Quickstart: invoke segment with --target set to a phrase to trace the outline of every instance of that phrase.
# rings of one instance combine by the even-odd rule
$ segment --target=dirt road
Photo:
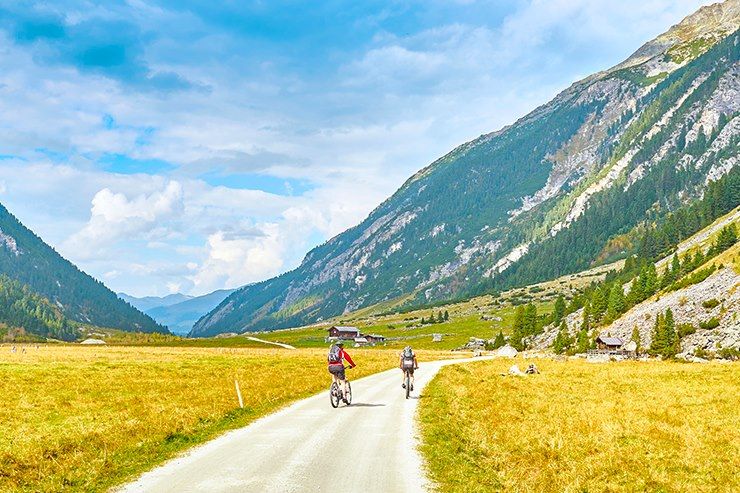
[[[417,492],[427,490],[427,481],[417,447],[414,419],[420,390],[443,365],[472,359],[422,363],[417,373],[416,390],[407,401],[402,391],[400,370],[387,371],[352,382],[354,398],[351,406],[331,407],[327,392],[298,402],[276,413],[261,419],[244,428],[232,431],[191,451],[185,455],[143,475],[139,480],[124,487],[123,492],[319,492],[341,491],[388,492]]]

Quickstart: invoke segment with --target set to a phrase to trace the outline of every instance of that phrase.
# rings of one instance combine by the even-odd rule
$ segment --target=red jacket
[[[340,357],[340,361],[336,363],[329,363],[329,366],[343,366],[343,364],[342,359],[346,360],[351,366],[355,366],[355,365],[353,361],[347,352],[342,348],[340,348],[339,357]]]

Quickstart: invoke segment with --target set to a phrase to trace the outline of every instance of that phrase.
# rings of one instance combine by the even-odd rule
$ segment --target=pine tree
[[[576,353],[586,353],[591,346],[591,342],[589,336],[588,330],[581,329],[577,334],[576,347]]]
[[[432,324],[437,323],[435,322],[434,313],[432,312],[429,319],[429,323]]]
[[[560,325],[559,329],[553,344],[553,349],[556,354],[561,354],[569,349],[573,341],[568,333],[568,329],[566,324],[564,320],[563,320]]]
[[[425,319],[423,316],[421,319],[421,325],[427,324],[426,323]]]
[[[581,331],[584,331],[588,332],[591,328],[591,309],[590,305],[587,301],[583,309]]]
[[[680,277],[681,271],[681,267],[677,252],[675,253],[672,258],[671,265],[671,272],[674,280]]]
[[[516,308],[514,322],[510,339],[510,344],[519,351],[526,349],[523,340],[526,335],[524,331],[525,315],[525,307],[520,305]]]
[[[610,291],[607,310],[606,321],[609,323],[617,319],[626,309],[626,304],[622,285],[617,280],[613,285]]]
[[[669,307],[664,314],[664,325],[665,349],[663,355],[670,358],[674,357],[680,351],[680,341],[677,333],[675,329],[675,324],[672,311]]]
[[[444,321],[448,321],[449,319],[449,314],[447,310],[445,310],[444,313]]]
[[[553,314],[553,324],[557,326],[558,324],[559,326],[565,314],[565,300],[562,294],[560,294],[555,302]]]
[[[505,338],[502,332],[500,330],[499,332],[494,340],[493,347],[493,349],[497,349],[504,346],[506,343]]]
[[[443,316],[443,314],[441,310],[438,313],[437,319],[437,323],[442,323],[444,321]]]
[[[631,340],[631,341],[635,342],[636,346],[636,352],[638,355],[641,351],[641,338],[639,330],[637,326],[634,326],[632,333]]]

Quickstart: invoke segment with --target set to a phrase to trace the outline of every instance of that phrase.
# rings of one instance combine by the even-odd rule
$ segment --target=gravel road
[[[327,391],[296,403],[240,429],[229,432],[147,473],[118,491],[127,492],[317,492],[344,491],[383,492],[417,492],[429,489],[421,458],[416,449],[418,443],[414,421],[421,388],[428,383],[442,366],[454,363],[474,361],[470,359],[421,363],[416,373],[417,383],[411,399],[406,400],[402,391],[400,370],[387,371],[352,382],[353,401],[350,407],[331,408]]]

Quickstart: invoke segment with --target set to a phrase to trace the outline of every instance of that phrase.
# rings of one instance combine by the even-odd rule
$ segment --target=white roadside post
[[[238,399],[240,408],[243,408],[243,401],[242,396],[238,382],[237,378],[236,380],[235,378],[235,386]]]

